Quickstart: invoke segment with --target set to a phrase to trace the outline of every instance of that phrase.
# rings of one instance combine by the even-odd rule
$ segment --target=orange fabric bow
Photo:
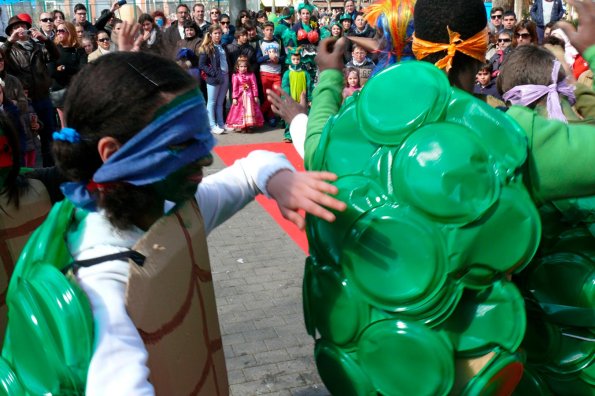
[[[454,55],[458,51],[480,61],[485,62],[485,55],[488,43],[488,31],[487,27],[473,36],[466,40],[462,40],[459,33],[451,31],[449,27],[447,27],[449,35],[449,43],[435,43],[419,39],[414,33],[412,49],[417,59],[420,60],[433,53],[445,50],[448,52],[446,56],[434,64],[441,69],[446,69],[447,73],[451,69]]]

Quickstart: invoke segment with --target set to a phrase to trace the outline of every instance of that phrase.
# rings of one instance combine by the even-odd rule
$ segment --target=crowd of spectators
[[[364,8],[359,10],[353,0],[345,0],[343,9],[319,9],[307,3],[300,3],[295,9],[288,6],[273,16],[265,11],[242,10],[236,15],[228,15],[217,8],[198,3],[193,5],[178,4],[170,19],[160,10],[139,14],[137,21],[140,27],[133,50],[152,53],[175,60],[196,78],[207,101],[212,132],[216,134],[231,132],[250,132],[261,127],[261,123],[244,122],[245,128],[238,128],[226,123],[226,116],[247,88],[233,86],[233,81],[240,81],[238,63],[239,58],[256,80],[257,114],[270,127],[287,126],[274,112],[266,96],[267,90],[289,89],[288,94],[298,101],[302,93],[312,92],[317,83],[318,71],[314,59],[319,41],[327,37],[348,38],[345,54],[345,98],[359,91],[373,74],[383,67],[381,44],[383,39],[382,29],[367,22]],[[86,5],[76,4],[71,12],[72,20],[67,20],[65,12],[58,10],[42,12],[36,22],[27,14],[14,15],[6,24],[4,41],[0,47],[3,78],[10,87],[17,86],[5,95],[16,105],[23,147],[40,145],[43,166],[53,165],[50,153],[51,133],[63,123],[62,101],[70,80],[87,62],[93,62],[101,56],[118,50],[117,43],[122,21],[117,17],[120,4],[115,1],[110,9],[105,9],[93,23],[89,21]],[[513,49],[526,45],[542,45],[563,60],[563,68],[576,80],[590,80],[590,72],[584,61],[570,45],[557,23],[565,13],[561,0],[545,1],[534,1],[530,11],[531,19],[519,20],[514,11],[495,7],[490,10],[489,27],[490,40],[485,62],[477,73],[475,93],[488,95],[504,106],[496,83],[501,67]],[[287,128],[282,140],[292,142]],[[26,103],[35,111],[30,112]]]

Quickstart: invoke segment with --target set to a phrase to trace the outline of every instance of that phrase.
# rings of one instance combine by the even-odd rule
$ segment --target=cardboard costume
[[[131,318],[137,327],[149,353],[148,365],[151,373],[149,378],[157,395],[228,395],[227,374],[216,306],[204,224],[196,202],[191,200],[173,214],[160,218],[133,248],[147,258],[143,266],[131,265],[127,294],[127,308]]]
[[[200,395],[228,395],[227,377],[217,314],[203,221],[195,201],[190,201],[173,213],[159,219],[132,249],[135,260],[130,260],[130,269],[126,300],[127,309],[141,336],[149,353],[150,380],[157,395],[191,394]],[[76,223],[86,217],[85,211],[76,210],[67,200],[54,206],[47,220],[34,234],[23,252],[11,283],[8,300],[11,314],[7,341],[0,364],[0,374],[4,383],[10,383],[8,395],[22,395],[26,391],[32,394],[84,394],[87,370],[93,351],[93,321],[88,299],[74,280],[68,264],[73,262],[64,243],[67,230],[76,229]],[[97,258],[96,264],[115,258],[106,256]],[[53,305],[54,300],[59,302],[60,309]],[[67,277],[60,273],[58,269],[66,271]],[[74,266],[82,265],[83,261],[77,261]],[[45,251],[51,255],[51,260],[45,256]]]
[[[4,195],[0,199],[0,206],[5,212],[0,215],[0,263],[2,267],[0,274],[0,347],[4,338],[7,321],[7,314],[6,297],[8,289],[8,283],[17,260],[30,235],[44,220],[51,208],[50,198],[42,182],[30,178],[28,182],[29,186],[20,196],[18,210],[11,204],[7,204]]]

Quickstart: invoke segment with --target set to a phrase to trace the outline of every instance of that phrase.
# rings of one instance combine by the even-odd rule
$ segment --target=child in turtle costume
[[[316,339],[315,356],[320,376],[333,395],[381,394],[386,395],[510,395],[550,395],[594,395],[593,308],[595,304],[593,238],[588,205],[582,200],[582,215],[551,233],[553,241],[537,254],[542,227],[549,230],[551,220],[538,212],[544,203],[595,194],[595,130],[589,125],[572,125],[544,119],[527,108],[512,108],[509,114],[497,111],[469,94],[476,68],[483,60],[487,39],[485,11],[482,2],[417,0],[413,51],[422,62],[401,62],[382,71],[342,105],[340,88],[343,42],[324,42],[319,50],[320,82],[314,92],[305,147],[306,168],[337,172],[339,196],[348,206],[333,225],[309,218],[307,229],[311,248],[304,275],[304,310],[307,331]],[[573,38],[591,42],[584,46],[585,58],[595,65],[592,24],[595,14],[595,5],[580,3],[584,29]],[[558,204],[554,216],[580,214],[579,210],[564,211]]]

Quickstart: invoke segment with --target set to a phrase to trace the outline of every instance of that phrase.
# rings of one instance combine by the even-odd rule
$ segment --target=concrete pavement
[[[258,203],[253,202],[228,221],[212,232],[208,239],[215,290],[231,391],[232,396],[270,395],[297,396],[321,396],[329,394],[319,378],[313,358],[313,340],[306,332],[303,321],[301,289],[305,255]],[[231,134],[218,136],[219,145],[231,145],[270,142],[281,142],[284,132],[278,129],[252,134]],[[206,172],[211,173],[221,169],[225,166],[215,154],[215,162]]]

